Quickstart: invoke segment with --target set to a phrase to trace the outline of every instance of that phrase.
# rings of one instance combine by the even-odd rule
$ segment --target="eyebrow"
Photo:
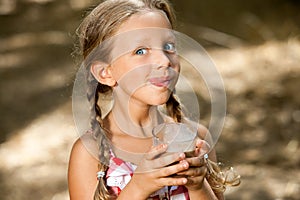
[[[153,39],[154,38],[149,37],[148,35],[147,37],[139,38],[134,39],[134,44],[140,44],[151,43]],[[161,39],[162,42],[171,41],[176,41],[176,38],[174,34],[167,34],[167,35],[160,38],[158,39]]]

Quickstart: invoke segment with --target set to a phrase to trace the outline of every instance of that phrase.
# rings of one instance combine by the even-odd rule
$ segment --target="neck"
[[[162,122],[162,118],[157,110],[157,106],[153,106],[147,105],[142,104],[136,100],[131,98],[126,94],[114,93],[114,106],[110,115],[110,121],[115,124],[118,129],[123,133],[130,135],[130,136],[144,138],[148,137],[152,137],[152,131],[153,127]]]

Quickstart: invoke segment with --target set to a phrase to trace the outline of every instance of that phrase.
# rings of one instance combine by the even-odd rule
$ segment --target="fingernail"
[[[187,162],[183,162],[182,165],[185,169],[186,168],[188,167],[188,163]]]
[[[180,153],[179,156],[179,158],[183,159],[184,157],[185,159],[185,154],[184,153]]]
[[[196,145],[198,146],[199,144],[199,146],[203,144],[203,141],[201,140],[197,140]]]

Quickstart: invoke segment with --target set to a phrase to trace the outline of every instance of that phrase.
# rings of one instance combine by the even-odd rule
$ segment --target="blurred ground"
[[[226,199],[293,200],[299,199],[300,189],[300,96],[299,92],[300,80],[300,18],[298,1],[269,0],[262,2],[257,0],[247,2],[235,0],[227,1],[185,1],[175,0],[174,3],[179,16],[178,30],[190,35],[204,45],[224,78],[228,101],[226,124],[217,146],[218,156],[225,164],[235,166],[242,176],[242,183],[239,188],[229,189],[226,193]],[[0,199],[6,200],[29,199],[42,199],[63,200],[68,199],[66,175],[68,158],[72,143],[77,136],[72,117],[71,102],[72,83],[76,72],[76,61],[71,55],[73,48],[73,36],[87,5],[91,5],[92,1],[70,0],[66,1],[50,0],[0,0],[0,138]],[[201,93],[204,106],[207,104],[205,95]],[[205,124],[208,114],[203,119]]]

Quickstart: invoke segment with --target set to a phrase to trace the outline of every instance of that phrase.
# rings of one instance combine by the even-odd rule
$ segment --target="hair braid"
[[[173,118],[175,122],[181,122],[182,120],[183,115],[179,101],[177,100],[173,92],[172,93],[169,98],[167,102],[166,103],[166,109],[168,114]]]
[[[101,116],[101,110],[98,104],[99,93],[109,92],[109,88],[97,82],[97,80],[93,77],[91,73],[87,72],[87,84],[88,86],[87,97],[90,103],[91,116],[90,125],[93,133],[94,139],[96,139],[98,145],[99,153],[98,157],[99,159],[98,170],[101,171],[106,172],[108,168],[108,165],[110,157],[110,148],[109,143],[104,130],[105,130]],[[110,199],[111,196],[106,186],[106,178],[104,177],[98,179],[98,184],[96,190],[94,194],[94,200]]]

